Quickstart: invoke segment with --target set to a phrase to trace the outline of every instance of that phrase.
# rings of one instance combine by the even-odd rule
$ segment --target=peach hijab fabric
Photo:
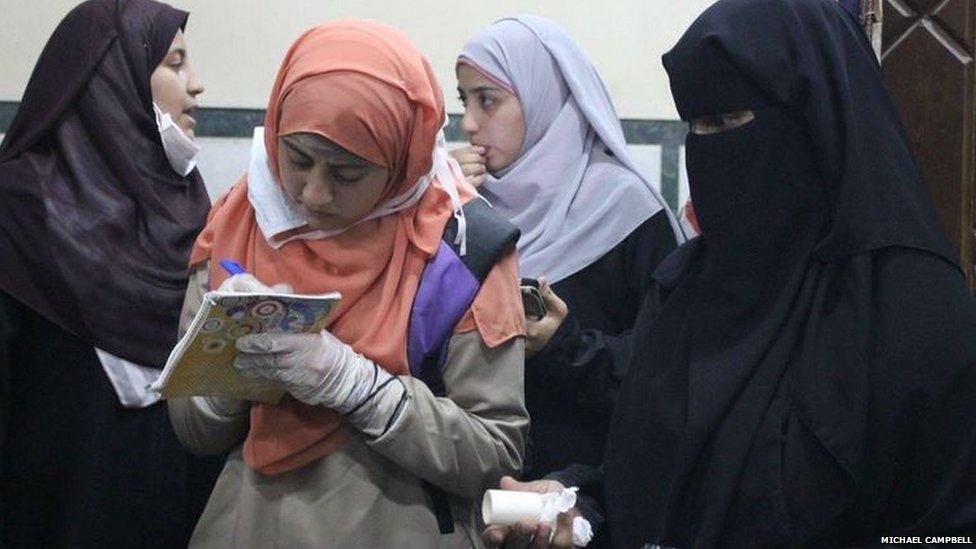
[[[265,144],[271,169],[278,180],[278,137],[303,131],[320,135],[361,157],[390,170],[391,178],[378,204],[411,191],[418,179],[431,171],[434,145],[445,118],[443,94],[425,58],[400,31],[380,23],[348,20],[322,24],[304,33],[286,53],[271,93],[265,123]],[[299,293],[341,292],[343,301],[329,330],[337,337],[393,374],[407,375],[406,340],[410,312],[422,272],[429,258],[436,252],[453,208],[448,194],[436,178],[415,206],[357,225],[339,235],[317,240],[293,240],[275,250],[260,232],[248,196],[246,175],[213,209],[191,257],[191,266],[209,260],[211,287],[217,287],[227,276],[216,264],[222,258],[236,259],[265,284],[288,283]],[[251,408],[250,429],[242,450],[246,465],[265,474],[277,474],[298,468],[332,453],[350,437],[341,415],[333,410],[305,405],[287,396],[279,405],[256,404]],[[514,252],[498,263],[456,331],[478,330],[490,347],[524,333],[524,320],[517,284]],[[458,175],[454,182],[463,202],[472,199],[477,193]]]

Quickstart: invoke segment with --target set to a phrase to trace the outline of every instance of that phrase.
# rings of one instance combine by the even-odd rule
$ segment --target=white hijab
[[[605,255],[650,217],[664,209],[679,244],[685,240],[676,219],[647,178],[638,172],[627,151],[622,129],[603,82],[578,45],[554,22],[535,16],[520,16],[500,20],[476,35],[463,48],[457,63],[466,63],[515,93],[520,101],[525,125],[525,138],[519,158],[502,172],[488,175],[480,190],[493,205],[522,231],[518,246],[521,276],[534,277],[545,276],[552,284],[569,277]]]

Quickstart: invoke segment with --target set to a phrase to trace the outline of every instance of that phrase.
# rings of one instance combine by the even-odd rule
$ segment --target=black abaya
[[[685,120],[750,109],[756,117],[741,127],[710,135],[689,134],[686,151],[690,189],[703,234],[663,263],[655,276],[666,299],[635,328],[634,358],[611,425],[606,464],[607,517],[615,547],[636,547],[648,543],[682,547],[863,545],[880,542],[882,536],[964,534],[976,531],[976,490],[970,472],[976,465],[976,310],[921,184],[871,51],[856,23],[832,0],[720,0],[702,15],[665,59],[679,112]]]

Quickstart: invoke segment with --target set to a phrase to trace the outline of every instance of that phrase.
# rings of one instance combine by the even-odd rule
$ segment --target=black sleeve
[[[887,284],[882,309],[887,320],[881,326],[879,336],[883,346],[879,353],[886,366],[884,373],[874,378],[875,393],[881,396],[889,414],[884,439],[897,441],[892,449],[876,442],[871,453],[893,461],[894,490],[885,496],[890,503],[889,520],[880,535],[937,536],[972,536],[976,531],[976,306],[961,275],[941,259],[919,252],[901,252],[887,262],[887,269],[894,272],[889,278],[898,282]],[[885,417],[883,410],[874,416]]]
[[[619,384],[630,362],[631,332],[633,324],[619,333],[611,334],[592,329],[584,329],[571,309],[567,317],[545,347],[534,357],[527,360],[526,369],[530,370],[552,390],[564,394],[571,402],[608,416],[612,410]],[[634,318],[647,313],[646,299],[652,292],[652,274],[662,260],[676,248],[676,240],[666,214],[662,211],[646,221],[618,247],[623,256],[624,272],[619,280],[628,287],[626,293],[629,303],[609,303],[608,307],[631,307],[638,312]]]
[[[881,534],[900,532],[914,536],[968,536],[971,540],[976,530],[976,414],[976,361],[960,369],[940,387],[934,389],[925,402],[917,403],[909,413],[915,413],[921,425],[916,429],[917,437],[901,455],[910,455],[910,469],[900,482],[908,479],[904,490],[898,490],[897,502],[892,505],[902,512],[892,514],[897,520]]]
[[[0,480],[4,475],[3,466],[5,450],[5,441],[10,413],[9,404],[11,400],[11,363],[12,347],[15,335],[18,316],[18,308],[11,298],[0,292]],[[3,513],[0,513],[0,549],[4,546],[4,533]],[[0,509],[4,508],[4,503],[2,491],[0,491]]]
[[[802,521],[797,523],[813,527],[830,521],[830,510],[844,509],[832,530],[830,546],[892,546],[882,542],[883,537],[903,537],[972,536],[976,531],[976,346],[976,306],[959,270],[942,259],[922,251],[893,248],[874,253],[873,271],[863,270],[871,279],[872,344],[865,382],[870,398],[851,397],[851,382],[839,387],[823,382],[818,395],[823,398],[839,395],[855,405],[866,399],[865,415],[871,419],[844,440],[839,423],[850,414],[842,411],[835,420],[821,410],[814,422],[804,421],[805,444],[788,429],[781,476],[786,503]],[[857,452],[843,453],[852,446]],[[834,397],[829,402],[845,402]]]

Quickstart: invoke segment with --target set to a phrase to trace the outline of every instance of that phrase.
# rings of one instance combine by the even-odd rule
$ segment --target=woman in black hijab
[[[680,547],[745,546],[843,546],[881,543],[883,536],[973,535],[976,521],[976,311],[951,248],[938,227],[870,47],[854,20],[831,0],[719,0],[698,19],[664,60],[680,115],[692,125],[686,148],[691,193],[703,234],[668,257],[656,273],[658,299],[649,304],[640,323],[632,367],[623,384],[608,443],[604,485],[614,546],[633,548],[646,543]]]
[[[202,91],[186,56],[182,33],[188,14],[150,0],[91,0],[78,6],[59,24],[40,57],[0,151],[0,479],[0,546],[184,546],[211,486],[216,465],[195,461],[182,450],[170,427],[165,407],[146,400],[145,379],[162,366],[175,340],[190,248],[209,211],[209,200],[198,172],[179,151],[192,150],[194,96]]]

